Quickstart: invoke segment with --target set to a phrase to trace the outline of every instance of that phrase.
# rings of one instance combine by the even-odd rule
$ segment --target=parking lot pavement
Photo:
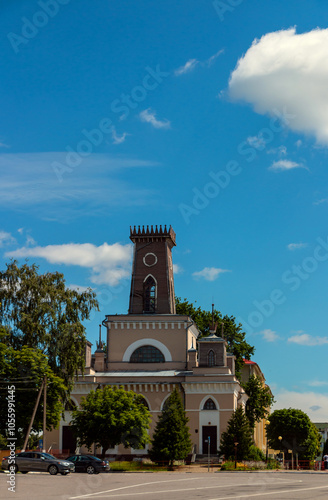
[[[134,473],[114,473],[94,475],[80,474],[75,474],[51,476],[46,473],[17,475],[15,481],[15,494],[8,489],[9,474],[0,474],[0,498],[4,500],[10,499],[21,500],[32,498],[36,500],[52,499],[65,500],[101,500],[105,499],[122,500],[168,500],[202,500],[278,499],[326,499],[328,492],[328,482],[325,474],[289,474],[277,472],[259,473],[255,472],[243,473],[214,473],[204,474],[180,473],[150,473],[146,474]]]

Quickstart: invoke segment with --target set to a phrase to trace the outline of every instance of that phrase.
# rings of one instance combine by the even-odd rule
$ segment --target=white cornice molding
[[[237,390],[236,385],[239,386],[239,384],[235,382],[192,382],[181,382],[186,394],[233,394],[238,395],[239,391]]]

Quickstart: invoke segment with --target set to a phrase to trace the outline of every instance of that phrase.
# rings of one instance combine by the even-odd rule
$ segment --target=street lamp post
[[[278,436],[278,439],[280,443],[280,454],[282,457],[282,451],[281,446],[282,440],[282,436]],[[283,461],[283,468],[284,466],[284,459]]]
[[[235,460],[235,470],[237,466],[237,447],[239,443],[236,440],[234,443]]]
[[[268,420],[266,420],[266,463],[268,460],[268,426],[270,423],[270,421]]]

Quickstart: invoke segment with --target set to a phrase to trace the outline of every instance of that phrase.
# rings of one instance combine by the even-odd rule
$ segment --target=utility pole
[[[42,451],[45,452],[46,452],[46,443],[45,439],[46,433],[46,406],[47,388],[47,378],[45,374],[44,381],[44,398],[43,417],[43,444]]]
[[[45,381],[45,379],[43,379],[39,392],[37,398],[35,405],[30,423],[28,429],[23,447],[22,451],[25,451],[30,433],[34,420],[38,405],[39,405],[39,403],[42,391]]]

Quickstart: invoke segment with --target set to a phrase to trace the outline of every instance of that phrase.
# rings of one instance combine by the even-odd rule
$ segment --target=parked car
[[[94,456],[90,455],[73,455],[69,457],[68,456],[67,460],[73,463],[75,467],[75,472],[86,472],[89,474],[96,474],[100,472],[108,472],[110,469],[109,462],[106,460],[104,461]]]
[[[13,461],[13,457],[4,457],[2,460],[2,468],[7,471],[12,465],[17,473],[19,471],[23,473],[38,471],[48,472],[52,475],[56,475],[59,471],[63,476],[74,471],[74,464],[70,461],[58,459],[49,453],[29,451],[27,452],[22,452],[15,455],[15,459]]]

